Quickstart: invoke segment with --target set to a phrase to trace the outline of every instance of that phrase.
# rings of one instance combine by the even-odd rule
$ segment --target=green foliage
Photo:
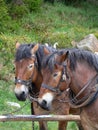
[[[42,0],[24,0],[25,5],[26,5],[30,12],[35,11],[39,11],[42,3]]]
[[[12,17],[12,18],[16,19],[19,18],[17,19],[24,17],[30,12],[35,11],[39,11],[40,9],[40,5],[41,7],[42,0],[21,0],[20,2],[16,1],[17,2],[13,1],[9,1],[11,2],[6,1],[10,4],[8,4],[9,6],[8,5],[9,9],[9,13]]]
[[[12,17],[13,19],[17,19],[18,17],[18,19],[23,17],[24,16],[28,13],[29,13],[29,11],[27,7],[23,4],[19,5],[12,3],[9,5],[9,13]]]
[[[85,1],[87,0],[63,0],[63,2],[67,5],[79,6],[81,2]]]
[[[9,24],[10,18],[8,13],[8,9],[4,1],[5,0],[0,0],[0,32],[5,31],[7,28]]]
[[[68,33],[64,32],[56,32],[54,33],[50,33],[46,35],[48,36],[44,36],[42,40],[43,43],[49,43],[53,44],[57,42],[58,44],[58,48],[64,48],[71,47],[71,43],[70,45],[71,41],[71,39]]]
[[[11,5],[12,0],[6,0],[6,5],[4,1],[5,0],[0,0],[0,54],[0,79],[1,77],[0,84],[0,92],[1,96],[0,101],[0,113],[2,114],[16,109],[17,108],[12,108],[7,105],[5,101],[13,101],[17,102],[23,106],[25,102],[19,102],[16,98],[13,91],[14,87],[14,81],[13,83],[14,73],[13,69],[14,65],[13,64],[15,52],[15,44],[17,40],[21,43],[29,43],[34,42],[45,43],[49,43],[53,44],[58,41],[58,47],[61,48],[71,47],[71,41],[79,41],[85,36],[91,33],[95,34],[95,35],[98,39],[98,8],[97,6],[87,2],[83,2],[78,6],[80,7],[71,6],[67,6],[61,3],[56,3],[56,2],[52,5],[48,3],[44,3],[41,7],[41,12],[37,11],[36,12],[34,7],[29,7],[29,1],[31,2],[34,0],[27,0],[23,1],[23,5],[21,6],[15,6],[17,7]],[[2,129],[15,130],[31,130],[31,123],[18,122],[18,126],[16,122],[3,122],[5,123],[0,123],[0,130]],[[28,105],[23,109],[19,112],[14,114],[30,114],[30,106]],[[49,122],[49,130],[57,130],[57,123]],[[77,130],[77,128],[74,122],[68,124],[68,130]],[[13,21],[10,17],[9,15],[10,12],[12,16],[15,17]],[[38,130],[38,124],[36,124],[35,129]],[[36,0],[33,1],[38,2],[40,6],[40,2]],[[37,7],[39,11],[39,7],[36,4]],[[9,8],[9,14],[8,12],[8,7]],[[33,8],[31,9],[29,11],[29,8]]]

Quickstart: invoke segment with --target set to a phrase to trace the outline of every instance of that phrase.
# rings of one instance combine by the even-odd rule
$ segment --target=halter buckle
[[[66,74],[63,74],[62,77],[62,81],[66,81]]]

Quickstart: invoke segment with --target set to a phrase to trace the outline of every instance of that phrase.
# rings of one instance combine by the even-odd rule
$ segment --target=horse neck
[[[90,68],[91,67],[84,64],[79,65],[81,64],[77,64],[77,69],[76,67],[75,71],[70,71],[71,80],[70,87],[72,91],[76,94],[78,94],[83,87],[96,75],[96,71],[94,69]],[[88,89],[90,85],[89,85],[82,94],[83,97],[85,94],[87,94],[88,90]]]
[[[34,68],[34,76],[32,81],[35,85],[36,87],[36,89],[39,93],[41,85],[42,81],[42,76],[40,71],[36,68],[35,70]]]

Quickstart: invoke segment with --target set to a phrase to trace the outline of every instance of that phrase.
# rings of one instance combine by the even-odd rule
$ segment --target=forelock
[[[17,50],[16,51],[15,57],[15,61],[19,61],[25,58],[31,58],[31,54],[32,56],[31,51],[31,50],[34,46],[36,44],[21,44]]]

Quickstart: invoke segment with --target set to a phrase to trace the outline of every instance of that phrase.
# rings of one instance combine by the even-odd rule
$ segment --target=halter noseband
[[[31,77],[29,80],[25,80],[17,79],[17,77],[15,77],[15,84],[18,83],[18,84],[22,84],[26,86],[30,86],[32,82],[32,81]]]

